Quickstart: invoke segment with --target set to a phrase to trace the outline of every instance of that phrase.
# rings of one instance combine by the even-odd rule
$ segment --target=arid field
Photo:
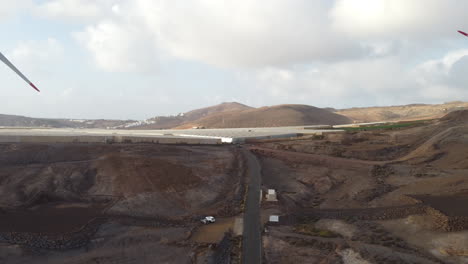
[[[277,189],[279,196],[279,204],[265,203],[263,208],[288,215],[280,225],[271,225],[263,238],[265,262],[273,263],[466,263],[468,254],[467,223],[468,180],[466,176],[468,171],[468,111],[452,113],[441,119],[419,123],[405,128],[383,129],[364,128],[308,140],[281,141],[258,144],[252,147],[262,161],[262,179],[265,187]]]
[[[68,143],[40,144],[0,144],[0,263],[74,263],[210,263],[214,260],[220,263],[241,263],[242,218],[246,196],[247,167],[243,149],[253,152],[261,164],[261,187],[265,193],[269,189],[276,189],[278,202],[262,201],[262,254],[264,263],[465,263],[468,259],[468,178],[468,111],[455,111],[439,119],[384,126],[352,127],[343,132],[301,137],[289,140],[258,140],[239,147],[230,145],[208,146],[189,145]],[[200,218],[213,214],[218,220],[215,224],[201,225]],[[268,215],[280,215],[280,223],[267,223]]]
[[[207,245],[190,240],[203,215],[213,214],[219,217],[229,217],[238,214],[243,195],[241,183],[243,179],[242,161],[236,148],[230,147],[170,146],[155,145],[37,144],[5,144],[0,146],[0,207],[0,263],[62,263],[66,259],[70,263],[191,263],[199,251],[203,252]],[[221,239],[225,230],[221,230]]]

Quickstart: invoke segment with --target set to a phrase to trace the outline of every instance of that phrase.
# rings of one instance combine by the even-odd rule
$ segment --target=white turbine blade
[[[25,81],[32,87],[39,92],[41,92],[40,91],[32,82],[27,79],[27,77],[22,74],[7,58],[0,52],[0,60],[2,61],[11,69],[16,73]]]

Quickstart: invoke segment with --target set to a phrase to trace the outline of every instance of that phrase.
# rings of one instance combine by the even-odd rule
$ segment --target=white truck
[[[213,216],[207,216],[202,219],[201,220],[202,223],[204,224],[215,223],[216,220],[215,219]]]

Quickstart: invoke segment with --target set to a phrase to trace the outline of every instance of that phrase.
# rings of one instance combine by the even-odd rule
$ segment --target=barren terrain
[[[289,104],[260,107],[256,108],[235,102],[227,102],[186,112],[168,116],[154,116],[144,120],[91,120],[32,118],[28,117],[0,114],[0,127],[44,127],[67,128],[115,128],[138,129],[169,129],[173,128],[182,129],[195,127],[216,128],[267,127],[315,125],[331,125],[355,123],[370,122],[393,121],[424,120],[440,118],[451,112],[468,108],[468,103],[456,101],[439,104],[414,104],[408,105],[352,108],[347,109],[319,108],[307,105],[299,105]]]
[[[441,104],[416,104],[395,106],[370,107],[342,109],[334,112],[338,114],[343,115],[359,123],[364,122],[396,121],[426,119],[433,119],[440,118],[453,111],[463,110],[468,108],[468,103],[464,102],[456,101],[454,102],[449,102]]]
[[[260,160],[262,192],[274,188],[278,195],[278,202],[262,201],[262,250],[264,263],[468,263],[468,211],[464,205],[468,199],[468,111],[454,111],[440,119],[379,127],[359,127],[340,132],[287,140],[269,140],[249,144],[243,148],[227,145],[213,146],[140,144],[0,144],[0,263],[63,263],[65,259],[67,263],[215,263],[239,263],[243,241],[240,237],[247,190],[249,166],[244,153],[248,149]],[[199,219],[211,214],[219,220],[214,224],[202,226]],[[281,216],[278,224],[266,223],[270,213]]]
[[[251,148],[262,161],[263,187],[277,189],[279,203],[265,203],[264,208],[280,210],[283,217],[280,225],[270,225],[264,237],[265,262],[270,263],[468,263],[468,242],[464,239],[454,242],[458,238],[466,236],[465,216],[468,211],[462,204],[467,200],[468,180],[465,176],[468,172],[468,111],[457,111],[449,114],[444,118],[401,128],[368,130],[364,128],[343,134],[331,134],[311,139],[288,141],[280,141],[254,144]],[[447,232],[443,228],[452,230]]]
[[[252,127],[270,127],[289,126],[312,125],[331,125],[352,123],[350,119],[344,116],[330,112],[330,111],[315,107],[306,105],[276,105],[278,106],[264,107],[239,111],[230,111],[214,113],[205,117],[189,122],[177,128],[188,128],[194,126],[201,126],[209,128],[229,128]]]
[[[62,263],[66,257],[68,263],[188,263],[196,260],[200,252],[209,252],[208,244],[203,242],[203,238],[189,240],[200,224],[199,219],[204,215],[231,216],[238,215],[243,196],[243,162],[236,148],[230,147],[138,145],[72,144],[0,144],[0,263]]]

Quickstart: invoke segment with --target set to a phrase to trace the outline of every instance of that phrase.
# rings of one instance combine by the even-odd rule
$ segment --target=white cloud
[[[303,69],[269,69],[260,71],[257,78],[257,83],[258,87],[271,96],[281,98],[284,102],[291,101],[307,103],[324,106],[336,105],[338,104],[345,105],[347,100],[362,100],[379,98],[382,93],[397,93],[407,88],[407,79],[397,58],[391,57],[389,58],[378,58],[357,60],[345,62],[339,62],[310,67]],[[400,78],[394,78],[394,76],[400,76]]]
[[[194,0],[190,2],[137,0],[135,1],[123,1],[110,7],[113,14],[93,25],[89,25],[84,32],[79,33],[81,41],[93,55],[101,68],[113,71],[117,68],[122,70],[139,68],[124,66],[120,63],[111,62],[110,58],[141,58],[141,43],[146,42],[145,50],[154,54],[170,54],[178,58],[199,61],[204,63],[226,67],[256,67],[260,66],[305,63],[312,60],[328,61],[354,57],[362,55],[364,51],[360,44],[351,41],[330,31],[327,24],[327,1],[285,0],[274,0],[266,4],[247,0],[231,1]]]
[[[190,59],[221,66],[258,66],[302,63],[314,60],[331,60],[356,56],[360,54],[360,47],[355,43],[330,31],[327,21],[327,1],[287,0],[273,0],[266,3],[259,1],[242,0],[234,1],[216,1],[202,0],[187,2],[138,0],[142,15],[146,20],[150,28],[157,32],[163,46],[179,58]]]
[[[421,71],[427,72],[431,75],[448,75],[454,64],[464,57],[468,55],[468,49],[463,49],[459,50],[451,51],[442,58],[427,61],[416,67]]]
[[[59,41],[54,38],[46,38],[48,39],[37,41],[25,41],[18,43],[14,49],[10,52],[8,54],[12,61],[22,69],[33,71],[46,71],[52,63],[56,62],[63,58],[64,54],[64,50],[63,46]]]
[[[34,108],[34,103],[30,105],[20,104],[18,98],[33,96],[41,96],[42,94],[50,92],[49,85],[56,80],[63,77],[57,70],[63,62],[64,56],[64,49],[62,44],[57,40],[53,38],[48,38],[44,40],[34,40],[22,41],[18,43],[12,48],[5,51],[6,57],[31,81],[43,92],[41,93],[34,93],[28,85],[12,71],[7,67],[1,66],[0,73],[4,89],[6,93],[4,103],[2,109],[7,109],[16,104],[16,108],[20,109],[29,109]],[[60,81],[61,85],[58,89],[63,89],[66,82],[63,79]],[[50,97],[48,101],[52,103],[58,98]],[[14,102],[9,102],[11,98],[15,98]]]
[[[439,97],[443,95],[458,96],[462,97],[467,94],[468,90],[467,83],[468,85],[468,77],[466,73],[468,70],[468,49],[463,49],[450,52],[440,59],[430,60],[419,65],[414,70],[414,74],[416,81],[428,91],[433,91],[433,97]]]
[[[55,78],[56,89],[78,98],[85,88],[89,89],[87,97],[95,93],[94,84],[98,83],[103,95],[110,86],[129,87],[122,95],[128,104],[140,109],[151,109],[133,102],[154,102],[146,97],[148,93],[157,89],[168,92],[169,99],[177,98],[178,104],[199,102],[218,98],[241,98],[247,102],[260,102],[267,104],[294,102],[336,107],[430,102],[468,98],[468,93],[465,85],[468,81],[468,51],[463,48],[465,38],[455,32],[459,29],[468,31],[468,22],[465,13],[468,8],[468,2],[451,0],[272,0],[268,1],[230,0],[45,0],[37,2],[33,14],[39,15],[46,35],[60,39],[74,55],[66,57],[76,68],[59,67],[65,75],[74,76],[75,70],[85,72],[83,79],[70,90],[63,88],[65,76],[49,75],[46,79]],[[59,42],[49,41],[30,41],[22,43],[10,55],[22,67],[41,67],[64,54]],[[109,75],[98,73],[81,61],[81,53],[67,39],[72,34],[100,70],[128,74]],[[11,1],[0,0],[0,18],[20,12],[12,5],[29,3],[29,0]],[[145,87],[145,99],[132,94],[138,85]],[[21,24],[22,15],[19,19],[18,32],[26,32],[30,25]],[[158,68],[157,77],[140,72],[153,72]],[[52,23],[60,23],[59,27],[45,28]],[[65,30],[76,31],[68,35],[62,35]],[[109,108],[115,103],[108,101]],[[55,20],[44,22],[44,18]],[[27,22],[36,19],[28,17]],[[154,111],[168,111],[162,108]]]
[[[271,68],[259,71],[251,80],[255,82],[259,93],[263,93],[276,103],[296,102],[322,106],[347,107],[367,105],[389,105],[422,102],[434,103],[459,99],[468,100],[468,91],[467,87],[468,79],[466,72],[468,72],[468,50],[455,50],[438,59],[427,61],[412,67],[407,66],[399,57],[371,58],[342,62],[331,63],[297,69]]]
[[[86,49],[90,51],[98,67],[106,71],[115,72],[149,71],[155,69],[157,64],[157,58],[154,47],[152,45],[151,37],[146,34],[141,27],[137,25],[120,23],[112,21],[103,21],[94,26],[88,26],[84,32],[76,33],[75,36]]]
[[[85,22],[94,21],[108,15],[112,14],[112,6],[119,0],[50,0],[36,6],[35,13],[39,16],[45,17],[53,19],[57,19],[70,21]]]
[[[330,12],[333,28],[338,31],[344,32],[351,36],[365,39],[372,38],[381,38],[414,39],[438,39],[449,36],[454,37],[455,31],[461,27],[468,27],[468,21],[466,18],[466,11],[468,8],[468,2],[455,0],[413,0],[409,1],[405,0],[338,0]]]
[[[461,4],[452,0],[443,1],[429,0],[406,1],[402,0],[339,0],[335,1],[321,0],[316,1],[300,0],[271,0],[266,4],[260,1],[240,0],[195,0],[182,2],[169,0],[150,0],[118,1],[104,0],[95,2],[97,6],[109,11],[99,21],[87,26],[83,35],[89,35],[80,39],[92,53],[98,64],[105,69],[113,69],[104,65],[102,57],[133,58],[141,57],[141,43],[145,41],[145,50],[151,50],[153,55],[170,54],[176,58],[196,61],[224,67],[255,67],[278,66],[324,62],[342,61],[372,57],[394,56],[402,50],[415,50],[422,45],[411,42],[430,39],[445,40],[441,36],[451,35],[450,40],[456,37],[455,30],[468,24],[463,10],[468,10],[468,2]],[[67,12],[75,12],[71,4],[65,8],[63,3],[83,3],[87,0],[56,0],[51,3],[60,2]],[[96,41],[102,42],[104,38],[108,39],[104,52],[96,47]],[[137,70],[138,66],[132,67],[126,66],[119,68]]]
[[[30,0],[17,0],[13,1],[9,0],[0,0],[0,21],[4,19],[12,17],[18,13],[21,9],[26,10],[30,8],[31,8],[32,4]]]

